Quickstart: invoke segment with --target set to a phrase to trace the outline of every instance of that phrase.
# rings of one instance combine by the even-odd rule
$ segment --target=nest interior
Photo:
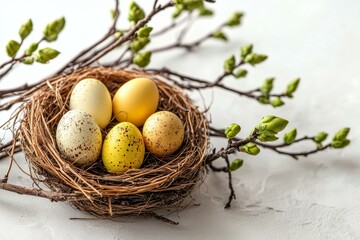
[[[44,183],[51,191],[63,195],[74,207],[100,217],[109,217],[128,215],[138,215],[173,208],[180,209],[187,205],[183,202],[189,195],[194,187],[203,181],[205,168],[205,157],[208,147],[208,137],[207,122],[204,116],[183,91],[179,88],[144,72],[95,67],[91,68],[81,69],[69,75],[61,75],[50,79],[39,87],[28,102],[23,105],[23,117],[19,131],[22,148],[30,167],[30,175],[36,185],[40,186]],[[144,163],[140,169],[131,169],[121,175],[115,175],[107,173],[100,158],[92,165],[85,168],[81,168],[71,164],[64,159],[56,147],[55,134],[57,125],[60,119],[68,110],[68,104],[72,88],[81,80],[87,78],[95,78],[103,82],[113,95],[123,83],[137,77],[147,77],[153,79],[157,84],[160,96],[158,110],[168,110],[180,117],[185,127],[184,142],[180,149],[172,155],[160,158],[146,152]],[[103,131],[103,137],[117,121],[113,120],[109,127]]]

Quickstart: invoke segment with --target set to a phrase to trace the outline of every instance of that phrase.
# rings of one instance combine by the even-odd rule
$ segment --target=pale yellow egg
[[[159,94],[158,89],[155,83],[151,80],[147,78],[136,78],[127,82],[119,88],[115,95],[113,99],[113,111],[114,115],[119,122],[130,122],[139,127],[143,125],[147,118],[156,111],[158,104],[159,98]]]
[[[145,145],[148,151],[156,155],[161,156],[169,155],[175,152],[182,144],[184,137],[184,126],[181,120],[174,113],[167,111],[161,111],[153,114],[147,119],[143,127],[143,134]]]
[[[107,135],[104,141],[102,151],[102,160],[104,165],[108,172],[115,173],[123,173],[129,169],[137,169],[142,165],[145,153],[145,148],[143,138],[140,131],[134,124],[127,122],[123,122],[114,126]]]
[[[68,161],[77,165],[88,165],[96,161],[99,156],[101,151],[102,141],[102,136],[100,127],[97,124],[94,118],[89,114],[80,110],[77,109],[66,112],[61,119],[58,124],[56,131],[56,141],[58,148],[60,152]]]
[[[95,118],[96,122],[102,129],[106,127],[109,123],[111,119],[112,115],[112,103],[111,96],[107,88],[101,81],[92,78],[88,78],[80,81],[76,85],[72,91],[70,98],[70,109],[79,109],[88,113]]]

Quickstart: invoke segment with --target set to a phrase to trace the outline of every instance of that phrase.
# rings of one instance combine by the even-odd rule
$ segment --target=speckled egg
[[[97,123],[102,129],[106,127],[109,123],[111,119],[112,115],[112,103],[111,96],[106,86],[100,81],[96,79],[91,78],[87,78],[80,81],[76,85],[72,91],[70,98],[70,109],[79,109],[88,113],[94,117]]]
[[[143,125],[147,118],[156,111],[158,104],[159,98],[159,94],[157,86],[153,81],[147,78],[136,78],[127,82],[120,87],[114,96],[113,101],[113,111],[114,115],[119,122],[130,122],[139,127]]]
[[[107,135],[103,143],[102,156],[103,163],[108,172],[115,173],[123,173],[129,169],[137,169],[142,165],[145,153],[145,148],[143,139],[140,131],[134,124],[127,122],[123,122],[114,126]]]
[[[161,156],[169,155],[175,152],[181,145],[183,141],[184,137],[184,126],[181,120],[174,113],[167,111],[160,111],[151,115],[146,121],[143,127],[143,134],[145,145],[148,151],[156,155]]]
[[[81,110],[75,109],[67,112],[60,120],[56,130],[56,140],[58,148],[60,152],[68,161],[77,165],[88,165],[96,161],[99,156],[101,151],[102,141],[102,136],[100,127],[97,124],[94,118],[89,114]]]

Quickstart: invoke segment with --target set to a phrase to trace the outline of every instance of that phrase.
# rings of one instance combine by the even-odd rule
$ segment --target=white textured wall
[[[213,121],[219,128],[233,122],[239,122],[246,134],[263,115],[275,114],[290,119],[290,128],[297,127],[299,135],[310,134],[322,129],[331,133],[344,126],[352,127],[351,138],[353,142],[345,151],[328,151],[297,162],[289,158],[277,155],[265,150],[256,158],[248,157],[244,167],[233,175],[237,198],[230,210],[223,210],[228,192],[225,174],[210,174],[200,189],[195,191],[193,197],[202,205],[168,216],[182,223],[178,226],[169,226],[160,222],[128,219],[122,219],[118,222],[108,221],[72,221],[70,217],[88,217],[64,203],[52,203],[46,200],[0,191],[0,239],[200,239],[263,239],[274,240],[303,239],[360,239],[360,152],[358,146],[360,111],[360,2],[355,0],[306,0],[302,1],[288,0],[262,1],[258,0],[220,1],[213,6],[217,9],[216,19],[201,22],[193,30],[189,39],[205,33],[236,9],[244,10],[246,14],[243,27],[227,32],[232,39],[228,45],[212,42],[205,45],[196,54],[185,56],[180,52],[158,55],[153,62],[153,66],[168,66],[180,71],[210,79],[221,73],[223,60],[232,53],[238,53],[241,44],[254,43],[256,51],[270,55],[266,63],[250,71],[247,80],[230,81],[234,86],[246,89],[258,86],[265,77],[277,76],[276,89],[280,91],[288,81],[298,76],[303,78],[295,99],[277,110],[267,106],[260,106],[255,102],[215,90],[212,112]],[[112,1],[79,1],[14,0],[0,2],[0,46],[4,46],[9,39],[16,36],[18,27],[29,17],[33,18],[35,31],[31,39],[36,40],[45,24],[58,16],[66,15],[67,25],[58,42],[51,45],[62,52],[61,57],[46,66],[20,67],[0,83],[1,89],[27,82],[32,82],[52,72],[70,58],[74,53],[95,40],[104,33],[110,22],[108,11],[112,6]],[[20,184],[29,184],[29,179],[14,170],[9,181]],[[0,176],[6,171],[7,160],[1,160],[0,165]],[[157,18],[159,26],[169,19],[165,13]],[[156,43],[160,46],[172,40],[171,36]],[[223,140],[213,140],[214,146],[223,146]],[[143,0],[138,3],[150,6],[152,1]],[[0,63],[5,59],[4,51],[0,51]],[[1,113],[1,122],[9,114]],[[212,92],[206,92],[209,103]],[[19,155],[17,160],[22,161],[23,157]],[[121,1],[124,7],[128,1]]]

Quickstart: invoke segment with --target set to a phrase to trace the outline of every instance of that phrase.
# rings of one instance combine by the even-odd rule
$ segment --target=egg
[[[167,111],[160,111],[151,115],[146,121],[143,127],[142,134],[143,132],[144,142],[147,150],[156,155],[161,156],[169,155],[175,152],[182,144],[184,137],[184,126],[181,120],[174,113]]]
[[[113,111],[114,115],[119,122],[130,122],[139,127],[143,125],[147,118],[156,111],[158,104],[159,98],[159,94],[158,89],[155,83],[151,80],[147,78],[136,78],[127,82],[120,87],[114,96],[113,101]]]
[[[112,103],[111,96],[106,86],[100,81],[96,79],[91,78],[87,78],[80,81],[76,85],[72,91],[70,98],[70,109],[79,109],[88,113],[94,117],[97,123],[102,129],[106,127],[109,123],[111,119],[112,115]]]
[[[89,114],[81,110],[75,109],[76,110],[71,110],[64,114],[58,124],[56,131],[56,142],[59,150],[62,155],[69,161],[77,165],[88,165],[96,161],[99,156],[101,152],[102,140],[102,136],[100,127],[97,124],[94,118]]]
[[[134,124],[127,122],[122,122],[114,126],[107,135],[104,141],[102,151],[102,160],[104,165],[108,172],[113,173],[123,173],[129,169],[137,169],[142,165],[145,153],[145,148],[143,139],[140,131]]]

